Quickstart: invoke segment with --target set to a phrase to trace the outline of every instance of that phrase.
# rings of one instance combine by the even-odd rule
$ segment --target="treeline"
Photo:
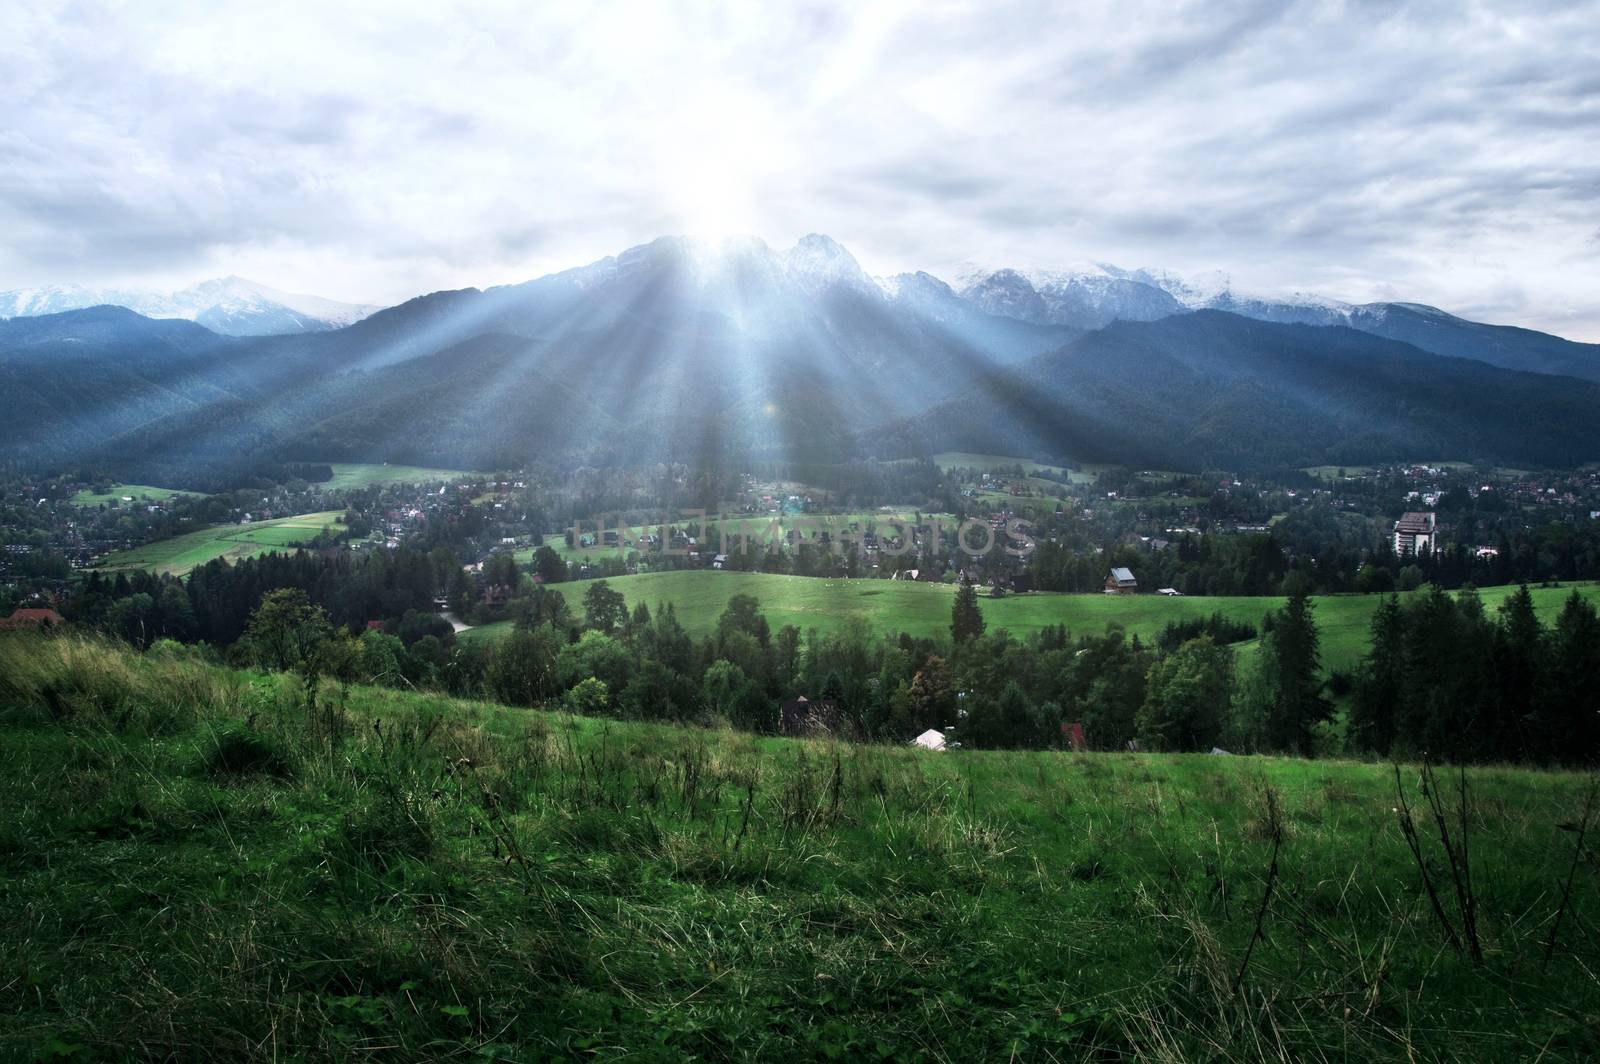
[[[1298,588],[1257,626],[1216,615],[1172,623],[1150,644],[1114,626],[1092,635],[1050,626],[1025,638],[987,629],[978,597],[966,586],[954,598],[950,636],[937,639],[872,631],[863,624],[828,633],[770,626],[753,596],[735,596],[708,636],[692,638],[669,605],[629,607],[604,580],[586,584],[580,604],[555,587],[521,580],[496,615],[513,619],[513,632],[501,642],[458,640],[433,607],[437,596],[468,602],[476,591],[452,552],[400,550],[360,557],[348,552],[273,554],[235,564],[211,562],[184,580],[145,574],[91,575],[67,608],[67,618],[146,647],[160,638],[208,643],[239,664],[320,670],[347,679],[603,715],[778,730],[780,703],[801,697],[821,706],[831,730],[867,741],[904,741],[931,727],[970,747],[1035,748],[1064,745],[1072,723],[1082,724],[1091,748],[1335,754],[1590,764],[1600,752],[1600,622],[1591,603],[1575,591],[1550,627],[1540,625],[1525,587],[1491,615],[1474,591],[1425,590],[1404,605],[1392,597],[1374,614],[1370,652],[1353,675],[1323,675],[1314,601]],[[515,568],[508,558],[485,571],[484,580],[506,579]],[[1241,660],[1231,645],[1259,637],[1259,646]],[[1347,713],[1336,722],[1334,698],[1347,699]]]
[[[1549,629],[1539,624],[1528,589],[1523,585],[1491,615],[1471,588],[1453,596],[1434,587],[1402,604],[1393,596],[1378,609],[1372,622],[1370,650],[1355,679],[1347,729],[1352,748],[1385,756],[1426,754],[1456,760],[1523,760],[1588,765],[1600,754],[1600,622],[1594,605],[1574,590]]]
[[[1265,596],[1281,594],[1292,562],[1277,539],[1265,533],[1233,535],[1175,535],[1166,549],[1143,550],[1123,544],[1095,554],[1094,544],[1086,537],[1063,536],[1058,542],[1041,537],[1028,561],[1038,590],[1086,593],[1101,590],[1109,567],[1126,566],[1134,571],[1142,588],[1172,587],[1191,595]]]
[[[160,638],[227,646],[240,639],[254,610],[268,593],[282,589],[299,589],[310,603],[322,608],[333,625],[356,632],[376,620],[393,631],[405,620],[438,634],[450,632],[450,625],[433,613],[435,596],[451,592],[463,602],[470,597],[470,586],[454,554],[445,548],[423,553],[403,547],[393,552],[275,552],[233,563],[217,559],[194,570],[186,580],[139,571],[111,575],[90,571],[78,592],[62,606],[67,620],[96,628],[143,647]]]

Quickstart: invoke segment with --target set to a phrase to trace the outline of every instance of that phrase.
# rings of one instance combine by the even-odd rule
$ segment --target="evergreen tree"
[[[1565,602],[1550,637],[1546,665],[1547,675],[1532,733],[1535,756],[1574,765],[1593,766],[1600,758],[1600,629],[1600,617],[1593,603],[1574,590]]]
[[[1391,595],[1381,603],[1375,612],[1370,627],[1370,648],[1360,670],[1348,719],[1347,745],[1355,752],[1371,752],[1387,757],[1394,743],[1397,717],[1404,697],[1405,673],[1405,637],[1404,618],[1397,598]]]
[[[976,589],[971,585],[963,582],[958,589],[953,603],[950,629],[954,643],[959,644],[983,634],[987,625],[977,602]]]
[[[1274,695],[1266,723],[1266,741],[1272,749],[1308,756],[1313,752],[1313,729],[1316,724],[1332,717],[1332,706],[1321,694],[1319,636],[1314,620],[1312,605],[1303,589],[1296,587],[1277,616],[1266,644]]]

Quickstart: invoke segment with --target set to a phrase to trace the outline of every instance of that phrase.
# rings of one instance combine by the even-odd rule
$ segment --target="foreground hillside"
[[[1467,828],[1477,935],[1470,936],[1434,826],[1419,814],[1416,828],[1445,921],[1435,915],[1397,821],[1394,773],[1383,765],[1173,756],[942,753],[752,738],[725,731],[606,722],[364,688],[307,687],[296,678],[227,672],[177,650],[140,656],[91,641],[0,637],[0,803],[0,1058],[281,1059],[1239,1059],[1586,1059],[1600,1051],[1600,986],[1592,976],[1600,891],[1591,854],[1573,863],[1586,782],[1580,775],[1473,769],[1464,821],[1446,790],[1450,825]],[[1400,772],[1410,804],[1426,809],[1414,765]]]

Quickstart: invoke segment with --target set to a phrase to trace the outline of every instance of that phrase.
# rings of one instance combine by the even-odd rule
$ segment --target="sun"
[[[706,93],[682,107],[658,139],[655,174],[664,210],[682,231],[695,236],[714,239],[763,232],[762,221],[774,179],[781,174],[786,152],[774,120],[747,103],[722,94]]]

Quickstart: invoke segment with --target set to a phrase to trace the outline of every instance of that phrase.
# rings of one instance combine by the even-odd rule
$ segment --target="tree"
[[[1232,702],[1234,678],[1232,649],[1217,646],[1208,635],[1184,643],[1178,650],[1158,660],[1149,671],[1146,699],[1136,718],[1140,743],[1154,750],[1194,751],[1211,749],[1221,736],[1224,711]]]
[[[718,659],[708,667],[702,679],[701,692],[701,702],[706,711],[716,716],[731,719],[735,697],[748,679],[742,669],[732,662]]]
[[[1369,651],[1360,669],[1348,718],[1347,744],[1355,752],[1372,752],[1387,758],[1394,743],[1397,720],[1405,691],[1406,647],[1404,618],[1397,598],[1391,595],[1380,603],[1371,622]]]
[[[913,716],[912,727],[917,731],[943,727],[954,720],[954,695],[949,667],[943,659],[931,654],[913,678],[910,688],[911,711]]]
[[[999,697],[980,696],[973,698],[968,717],[961,724],[959,730],[961,743],[979,748],[1006,749],[1042,746],[1039,724],[1033,706],[1020,686],[1013,680],[1007,683]]]
[[[1537,755],[1571,764],[1593,765],[1600,756],[1600,687],[1595,682],[1600,673],[1600,618],[1594,605],[1574,589],[1566,600],[1550,636],[1547,660],[1547,678],[1533,732]]]
[[[162,634],[176,640],[187,641],[193,638],[195,630],[195,618],[189,598],[182,585],[175,581],[164,586],[155,605]]]
[[[540,577],[545,585],[564,581],[567,576],[567,565],[558,553],[548,545],[542,545],[535,550],[532,561],[533,571]]]
[[[1296,587],[1281,611],[1275,617],[1271,632],[1265,639],[1273,696],[1266,723],[1266,738],[1269,748],[1308,756],[1313,753],[1313,727],[1332,716],[1333,707],[1321,694],[1319,636],[1314,620],[1312,604],[1302,589]]]
[[[516,629],[496,646],[485,677],[485,682],[494,698],[507,704],[528,706],[554,696],[558,691],[557,658],[566,641],[547,623],[533,630]]]
[[[733,633],[744,633],[754,638],[763,647],[767,647],[770,635],[767,622],[760,612],[759,602],[754,596],[740,593],[732,596],[718,620],[717,632],[720,643]]]
[[[590,585],[585,592],[584,601],[587,627],[608,635],[626,622],[627,616],[625,597],[610,587],[607,581],[599,580]]]
[[[681,678],[657,660],[648,658],[640,662],[621,694],[619,702],[624,714],[635,719],[656,720],[670,720],[681,719],[688,715],[693,705],[692,689],[686,690]]]
[[[625,687],[633,667],[633,656],[621,642],[598,631],[589,631],[576,643],[564,645],[559,651],[556,668],[557,676],[562,687],[571,688],[591,677],[602,680],[608,691],[619,692]]]
[[[1544,632],[1535,615],[1533,600],[1524,583],[1502,603],[1493,639],[1492,674],[1495,691],[1490,715],[1480,723],[1475,752],[1485,759],[1518,759],[1526,753],[1525,729],[1532,725],[1536,712],[1536,697],[1544,656]]]
[[[971,584],[963,583],[958,589],[953,603],[950,628],[953,641],[959,644],[983,634],[987,625],[977,602],[976,589]]]
[[[280,670],[296,669],[313,674],[322,671],[324,653],[333,637],[332,627],[323,609],[311,603],[304,591],[298,588],[283,588],[266,593],[252,614],[242,640],[254,662],[263,667]]]
[[[567,692],[566,702],[569,712],[587,716],[596,716],[605,714],[610,706],[610,693],[605,682],[593,677],[588,677]]]

